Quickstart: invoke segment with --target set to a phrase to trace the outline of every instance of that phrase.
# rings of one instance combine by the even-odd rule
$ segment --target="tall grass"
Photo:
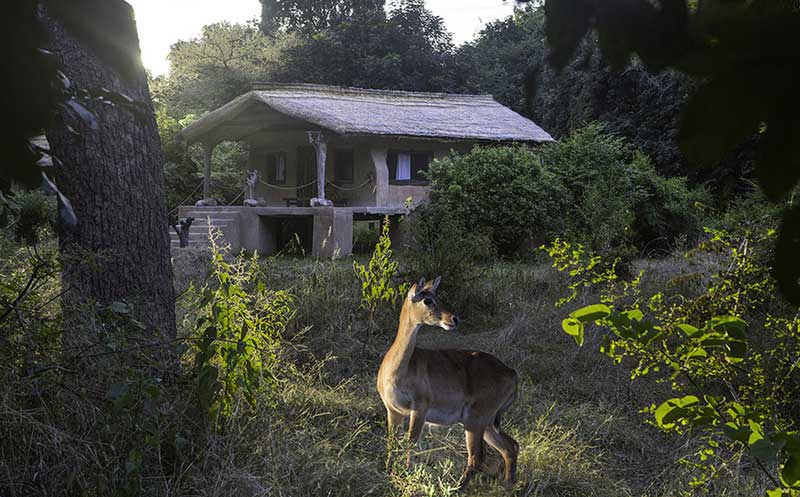
[[[360,288],[350,262],[267,257],[263,262],[263,283],[272,290],[288,290],[297,304],[285,334],[279,388],[254,410],[242,399],[233,405],[230,419],[219,434],[204,430],[193,386],[184,369],[172,383],[159,385],[160,399],[152,427],[136,426],[136,409],[114,415],[108,391],[94,387],[128,380],[98,377],[100,371],[114,371],[118,354],[108,354],[81,370],[61,371],[36,385],[7,366],[2,370],[6,384],[0,395],[0,496],[35,495],[134,495],[122,492],[132,448],[141,447],[140,496],[440,496],[453,494],[467,458],[462,427],[427,427],[414,469],[390,473],[385,469],[386,442],[385,413],[374,388],[377,368],[396,331],[399,308],[385,307],[377,314],[378,332],[366,343],[367,317],[359,310]],[[673,496],[689,488],[690,468],[676,462],[699,447],[689,434],[681,439],[665,435],[645,423],[646,415],[639,412],[663,385],[650,380],[633,381],[590,346],[579,348],[560,329],[560,320],[570,309],[555,309],[552,304],[563,295],[563,276],[543,265],[503,262],[482,267],[481,277],[460,288],[442,282],[441,295],[464,320],[457,333],[425,328],[420,332],[419,347],[477,348],[494,354],[519,371],[522,380],[517,401],[504,418],[504,428],[520,442],[519,483],[511,493],[522,496]],[[676,280],[676,291],[689,292],[702,286],[703,281],[682,277],[714,261],[687,262],[674,257],[653,262],[637,262],[653,266],[642,284],[661,288]],[[178,293],[193,285],[198,286],[208,274],[208,253],[184,249],[173,253]],[[717,495],[748,496],[756,494],[760,484],[751,469],[733,460],[714,489]],[[471,483],[466,495],[509,495],[502,486],[489,477]],[[180,322],[192,323],[192,299],[178,299]],[[485,472],[496,475],[502,468],[500,456],[488,449]],[[151,431],[161,441],[153,447],[142,442]],[[591,302],[594,296],[581,294],[573,305]],[[598,340],[592,332],[586,340]]]

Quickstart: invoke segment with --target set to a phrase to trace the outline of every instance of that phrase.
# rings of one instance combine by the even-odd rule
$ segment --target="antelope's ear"
[[[417,302],[421,300],[425,284],[425,278],[423,277],[410,289],[409,293],[413,292],[412,299],[413,302]]]
[[[429,289],[430,292],[435,293],[441,281],[441,276],[437,276],[433,282]]]

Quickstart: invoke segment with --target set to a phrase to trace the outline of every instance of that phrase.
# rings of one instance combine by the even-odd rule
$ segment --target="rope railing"
[[[179,210],[180,206],[182,206],[186,201],[190,200],[204,183],[205,180],[203,178],[198,184],[190,194],[184,199],[180,202],[178,204],[176,207],[168,212],[168,216]]]
[[[257,180],[262,184],[268,187],[273,188],[279,190],[294,190],[307,187],[315,184],[318,182],[315,180],[310,182],[302,185],[282,187],[266,182],[262,180]],[[353,187],[344,187],[336,184],[330,181],[326,181],[326,185],[331,186],[336,189],[344,191],[351,191],[359,189],[368,184],[372,181],[371,178],[367,178],[361,183]]]
[[[300,188],[304,188],[315,184],[318,182],[315,180],[310,182],[303,185],[283,187],[278,186],[264,181],[259,179],[259,183],[272,188],[279,190],[295,190]]]
[[[343,187],[335,184],[335,183],[328,181],[326,184],[335,188],[336,189],[344,191],[352,191],[361,188],[366,185],[372,181],[371,178],[366,178],[363,182],[356,186],[352,187]]]

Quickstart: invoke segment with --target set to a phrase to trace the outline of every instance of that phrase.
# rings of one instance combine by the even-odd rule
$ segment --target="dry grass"
[[[696,446],[690,438],[676,439],[648,426],[640,409],[669,394],[666,386],[645,380],[630,381],[624,368],[616,366],[597,352],[598,334],[590,334],[582,349],[560,330],[560,320],[570,309],[555,309],[552,303],[563,294],[564,278],[545,266],[502,263],[492,266],[466,290],[443,287],[445,298],[466,307],[453,309],[465,318],[461,332],[449,333],[436,329],[422,329],[418,345],[426,347],[475,348],[493,353],[518,370],[524,380],[517,402],[503,423],[521,445],[519,483],[513,493],[526,496],[669,496],[688,488],[690,470],[676,461],[691,454]],[[235,478],[255,495],[450,495],[467,459],[461,427],[427,429],[419,463],[412,472],[398,471],[391,476],[382,468],[385,455],[385,414],[373,386],[378,363],[393,337],[398,309],[388,310],[379,319],[382,331],[365,345],[363,317],[357,312],[358,288],[349,261],[327,262],[292,259],[268,260],[268,284],[289,289],[297,296],[298,310],[292,330],[294,343],[300,350],[294,357],[305,370],[288,383],[279,408],[258,412],[236,436],[244,447],[227,446],[214,452],[238,454],[248,459],[225,471],[225,482]],[[693,262],[676,258],[636,263],[648,270],[643,285],[657,288],[685,274],[704,271],[710,261]],[[721,495],[750,495],[757,483],[746,469],[737,475],[724,476],[718,485]],[[471,485],[467,495],[508,495],[493,479]],[[486,467],[499,472],[501,459],[491,451]],[[592,295],[581,295],[575,306],[591,302]],[[217,486],[203,495],[229,492]]]
[[[265,259],[264,281],[270,288],[289,289],[296,299],[296,314],[286,334],[286,370],[274,405],[266,397],[255,412],[241,403],[222,434],[208,435],[195,408],[191,382],[175,384],[166,393],[176,397],[163,405],[162,436],[182,434],[186,445],[169,468],[164,463],[166,448],[145,453],[144,495],[219,496],[444,496],[453,494],[466,459],[463,431],[460,427],[426,429],[418,464],[411,473],[399,470],[392,474],[385,470],[385,413],[373,385],[380,359],[393,337],[399,309],[387,309],[378,317],[379,331],[365,342],[366,322],[358,310],[359,286],[349,261],[327,262],[304,259]],[[520,442],[519,483],[510,494],[522,496],[671,496],[687,489],[691,471],[675,461],[694,452],[695,440],[668,436],[645,424],[640,409],[668,394],[665,386],[648,380],[630,381],[624,368],[616,366],[597,352],[598,333],[588,333],[586,346],[579,348],[560,329],[560,320],[570,309],[555,309],[552,303],[563,294],[564,278],[545,266],[498,262],[467,288],[450,288],[443,282],[443,296],[465,320],[459,333],[423,328],[419,346],[481,349],[493,353],[518,370],[523,380],[517,402],[504,418],[505,428]],[[64,482],[72,482],[73,494],[80,495],[79,489],[95,489],[95,494],[111,494],[95,485],[99,475],[111,482],[123,464],[134,435],[98,435],[108,421],[108,405],[101,395],[88,401],[80,384],[89,372],[72,379],[75,392],[53,385],[41,396],[56,406],[21,400],[13,388],[6,389],[0,399],[0,492],[1,496],[63,494]],[[688,262],[680,259],[640,262],[650,270],[642,285],[660,288],[683,274],[680,291],[690,292],[699,282],[688,273],[702,273],[710,261]],[[173,254],[178,291],[201,282],[207,273],[205,252],[181,249]],[[759,483],[748,468],[734,463],[718,482],[713,493],[732,497],[756,494]],[[467,496],[510,495],[502,486],[487,478],[470,485]],[[488,472],[499,472],[501,459],[490,450],[487,459]],[[592,295],[581,295],[575,305],[592,302]],[[191,319],[191,309],[183,308],[179,314]]]

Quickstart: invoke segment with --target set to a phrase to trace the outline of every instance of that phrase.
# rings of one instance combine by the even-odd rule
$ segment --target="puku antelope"
[[[460,422],[464,425],[468,455],[467,466],[459,484],[462,490],[481,467],[483,460],[482,439],[499,452],[505,460],[505,484],[512,485],[516,477],[516,463],[519,447],[516,441],[500,429],[501,416],[510,406],[516,397],[517,373],[492,355],[478,351],[460,350],[434,350],[414,348],[418,331],[423,324],[440,327],[445,330],[455,330],[459,319],[452,313],[443,309],[437,301],[435,293],[442,278],[438,277],[432,282],[426,282],[424,278],[410,288],[403,304],[396,338],[383,359],[377,378],[377,389],[387,410],[390,458],[394,438],[405,418],[409,418],[408,436],[412,445],[418,442],[424,424],[451,425]],[[407,463],[411,464],[411,455],[409,451]]]

